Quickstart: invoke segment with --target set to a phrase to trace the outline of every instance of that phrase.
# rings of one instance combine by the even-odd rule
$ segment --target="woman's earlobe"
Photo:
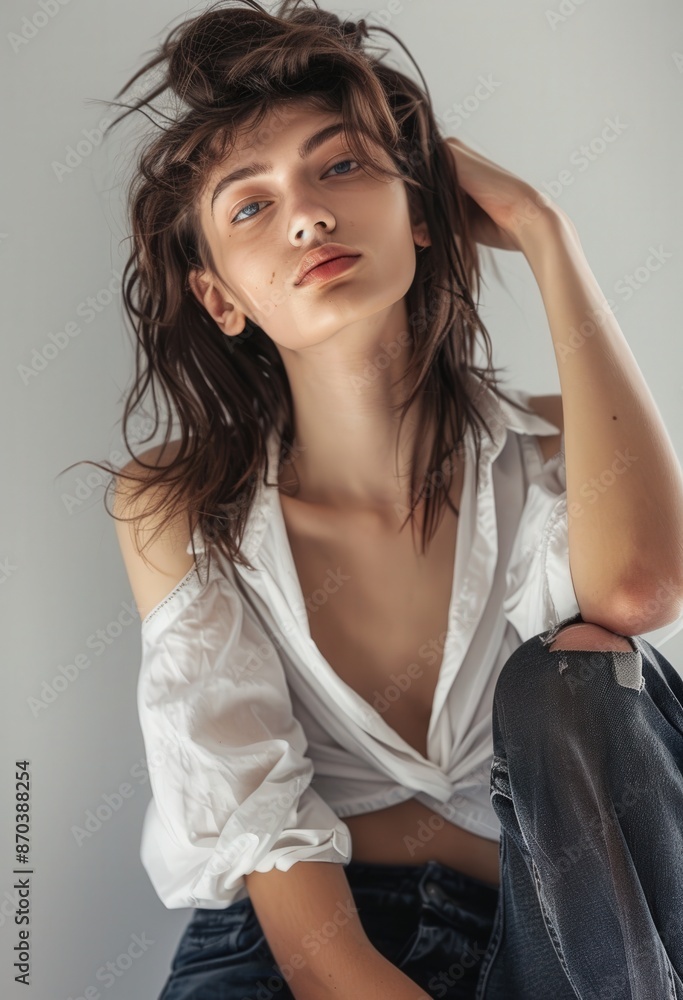
[[[413,225],[413,239],[416,246],[423,249],[431,245],[431,240],[427,224],[424,220],[420,220],[418,223]]]
[[[428,235],[417,234],[414,238],[414,244],[418,252],[427,249],[431,244],[431,240]]]

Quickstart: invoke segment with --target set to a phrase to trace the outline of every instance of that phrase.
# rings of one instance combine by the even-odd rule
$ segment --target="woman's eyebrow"
[[[252,178],[272,171],[273,165],[269,162],[254,162],[230,173],[219,180],[213,192],[211,203],[211,216],[213,216],[213,208],[215,200],[230,184],[240,180]],[[344,127],[343,122],[337,122],[322,128],[305,139],[298,148],[299,157],[304,160],[309,156],[320,146],[343,131]]]

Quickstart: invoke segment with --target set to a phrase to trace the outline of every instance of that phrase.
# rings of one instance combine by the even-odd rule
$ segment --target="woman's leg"
[[[480,972],[476,1000],[579,998],[583,1000],[681,1000],[683,994],[683,680],[662,654],[641,637],[620,637],[574,616],[521,644],[504,665],[495,690],[493,716],[494,755],[491,776],[491,800],[502,826],[500,900],[490,944]]]

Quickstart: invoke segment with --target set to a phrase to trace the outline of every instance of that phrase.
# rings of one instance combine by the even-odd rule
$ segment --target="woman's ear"
[[[416,245],[423,249],[431,245],[431,240],[426,223],[422,223],[413,227],[413,238]]]
[[[413,238],[415,244],[423,248],[431,245],[431,240],[419,197],[418,193],[412,186],[408,186],[408,196],[409,208]]]
[[[199,270],[193,267],[188,274],[188,284],[192,293],[226,335],[235,336],[244,332],[246,324],[246,314],[240,310],[238,306],[225,297],[224,292],[206,270]]]

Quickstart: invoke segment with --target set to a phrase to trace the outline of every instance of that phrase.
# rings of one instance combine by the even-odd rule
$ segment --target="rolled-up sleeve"
[[[573,585],[569,563],[568,529],[564,435],[562,434],[561,449],[557,454],[541,464],[540,471],[530,477],[525,502],[506,571],[506,588],[503,606],[504,615],[517,631],[522,642],[533,636],[550,628],[558,622],[580,611]],[[529,438],[525,447],[535,447]]]
[[[310,785],[314,771],[303,729],[293,714],[285,673],[278,653],[229,577],[213,568],[209,579],[200,584],[195,568],[142,623],[142,661],[138,685],[138,705],[152,792],[142,834],[141,861],[160,899],[168,908],[193,907],[222,908],[247,894],[244,874],[254,871],[287,870],[299,859],[346,863],[351,857],[350,830]]]

